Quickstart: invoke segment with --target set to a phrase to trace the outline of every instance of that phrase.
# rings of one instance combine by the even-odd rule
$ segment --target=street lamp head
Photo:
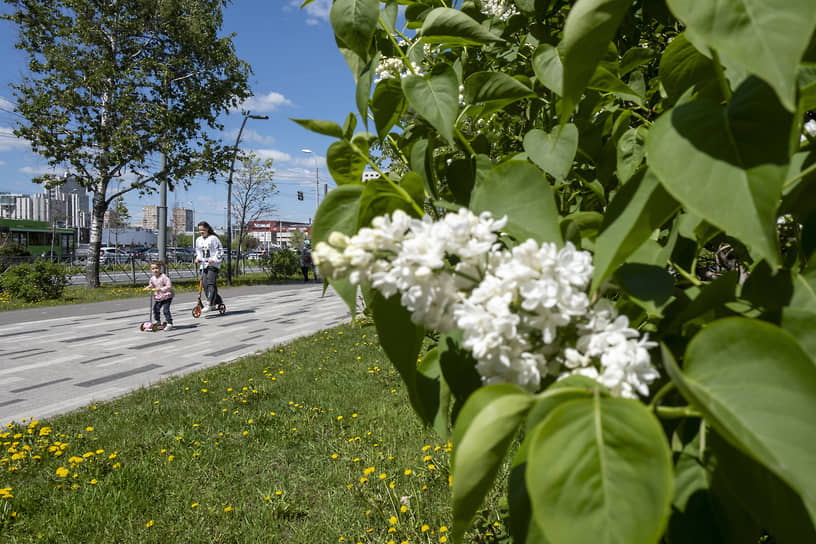
[[[261,120],[268,120],[269,118],[269,116],[265,115],[248,115],[249,118]]]
[[[313,153],[313,151],[309,149],[305,148],[301,149],[301,152],[308,153]]]

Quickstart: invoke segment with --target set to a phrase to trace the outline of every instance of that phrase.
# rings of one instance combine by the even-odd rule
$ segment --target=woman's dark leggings
[[[216,281],[219,269],[210,265],[203,270],[203,287],[206,299],[210,305],[216,304],[218,295]]]

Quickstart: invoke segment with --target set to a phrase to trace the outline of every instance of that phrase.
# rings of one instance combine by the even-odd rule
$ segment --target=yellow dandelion
[[[407,506],[403,505],[400,508],[400,512],[403,513],[407,512]]]
[[[443,535],[443,536],[440,537],[440,543],[446,543],[447,541],[447,537]]]
[[[233,510],[232,506],[227,506],[224,508],[224,512],[229,512]]]
[[[382,480],[386,479],[387,477],[388,476],[384,473],[380,473],[382,474],[379,474],[379,479]]]
[[[191,508],[195,508],[199,506],[199,503],[197,502],[195,502],[191,504]]]
[[[148,528],[152,527],[154,524],[154,520],[150,520],[144,525]]]
[[[340,456],[336,453],[333,453],[331,456],[332,459],[336,459]]]
[[[404,471],[404,475],[408,475],[412,474],[412,470],[411,469],[407,469]]]
[[[389,519],[389,523],[393,525],[397,523],[397,517],[395,516],[391,516]]]
[[[423,524],[421,527],[421,532],[427,532],[430,528],[427,524]]]

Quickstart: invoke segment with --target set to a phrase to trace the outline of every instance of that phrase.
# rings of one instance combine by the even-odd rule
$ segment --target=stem
[[[455,132],[456,136],[467,150],[472,158],[476,155],[475,151],[466,139],[461,133],[458,128],[454,127]]]
[[[370,158],[367,154],[363,154],[352,142],[351,145],[355,152],[365,159],[368,165],[374,170],[380,174],[381,178],[391,185],[394,190],[407,202],[409,202],[414,209],[418,214],[419,218],[425,215],[424,209],[418,205],[410,195],[403,188],[388,177]]]
[[[698,286],[703,285],[703,282],[691,275],[674,262],[670,260],[669,263],[679,274],[694,285]]]
[[[649,408],[653,410],[656,408],[660,400],[664,397],[670,392],[674,390],[676,386],[673,382],[668,382],[662,386],[653,399],[649,405]]]
[[[702,418],[702,414],[699,412],[688,406],[680,407],[669,407],[661,406],[656,408],[656,412],[657,416],[663,419],[677,419],[694,417],[692,418]]]
[[[789,180],[786,181],[783,185],[783,189],[788,187],[790,185],[813,172],[816,171],[816,162]]]

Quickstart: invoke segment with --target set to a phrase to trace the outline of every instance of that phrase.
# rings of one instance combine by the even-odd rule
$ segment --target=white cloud
[[[0,111],[12,112],[14,109],[14,104],[10,101],[4,97],[0,96]]]
[[[254,130],[247,128],[245,128],[241,135],[241,143],[252,142],[264,145],[270,145],[275,143],[276,139],[271,136],[266,136],[261,134]],[[239,129],[236,128],[225,132],[224,131],[223,135],[227,142],[234,142],[237,137]]]
[[[292,160],[291,155],[287,153],[272,149],[257,149],[253,151],[258,157],[264,160],[268,159],[272,159],[276,162],[288,162]]]
[[[292,105],[293,102],[280,93],[272,91],[264,95],[260,95],[253,96],[246,100],[241,106],[242,109],[256,114],[266,112],[271,112],[282,106]]]
[[[8,127],[0,127],[0,152],[20,150],[30,151],[30,146],[27,140],[19,138],[13,134],[13,129]]]
[[[315,25],[325,23],[329,21],[329,15],[332,3],[332,0],[316,0],[305,6],[302,11],[306,13],[306,23],[310,25]],[[303,0],[290,0],[287,8],[300,10],[300,6],[303,4]]]

